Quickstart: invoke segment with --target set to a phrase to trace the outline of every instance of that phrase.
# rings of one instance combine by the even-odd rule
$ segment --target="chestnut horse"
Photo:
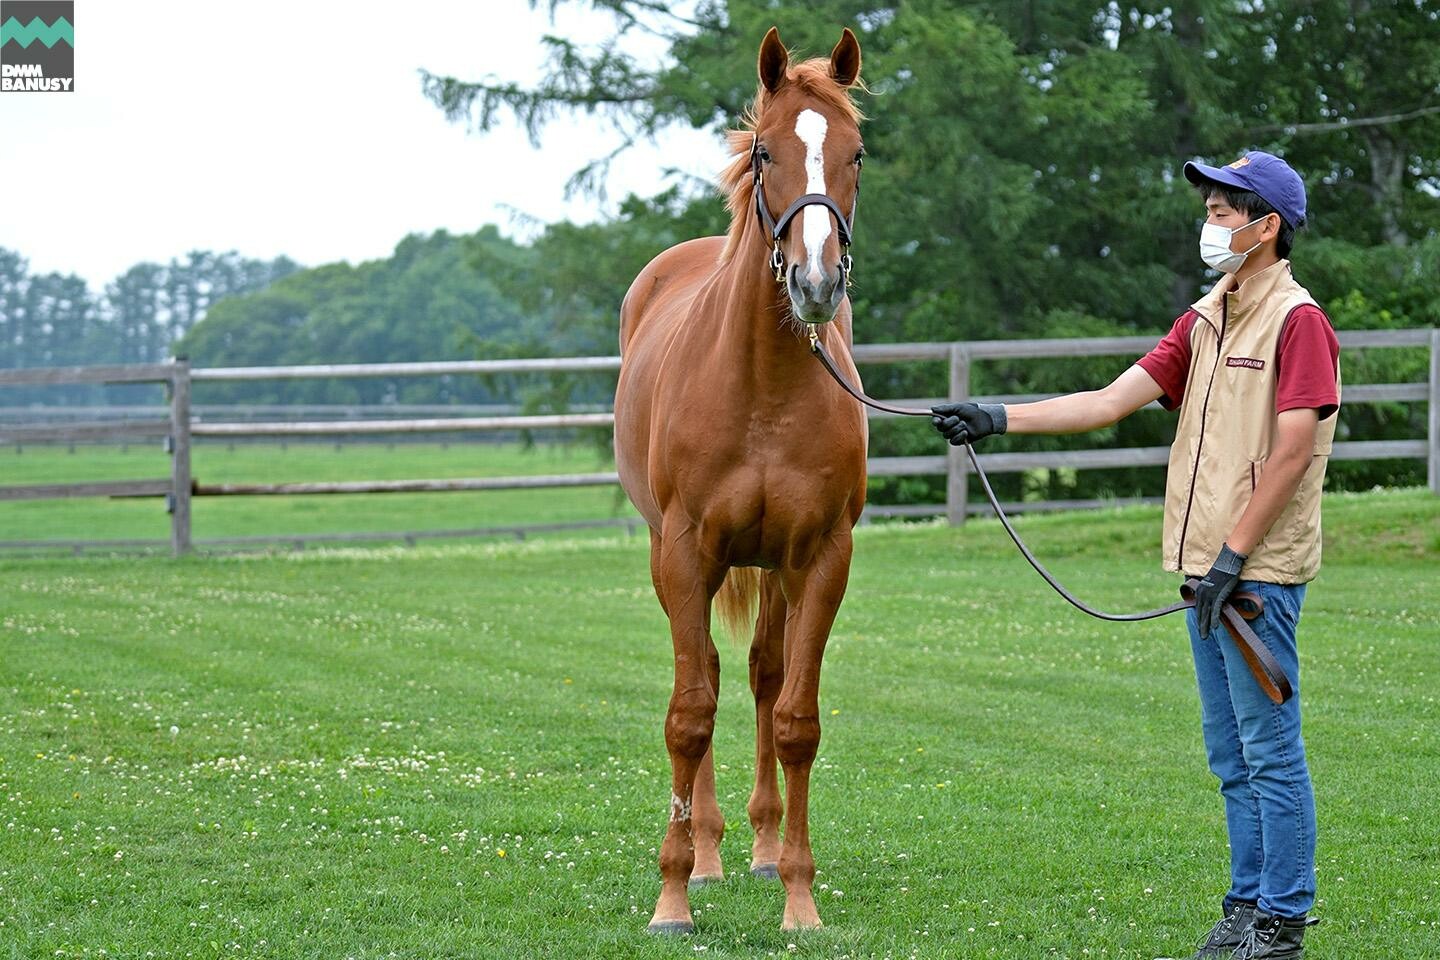
[[[782,880],[785,890],[784,929],[819,927],[808,822],[809,776],[820,738],[818,690],[823,649],[847,585],[854,527],[863,509],[868,428],[862,408],[847,397],[812,356],[805,337],[816,334],[852,381],[851,312],[846,292],[848,249],[862,154],[858,113],[847,90],[858,81],[861,53],[855,36],[847,29],[829,57],[794,64],[773,28],[759,48],[759,88],[745,127],[728,136],[735,159],[721,176],[733,219],[727,235],[683,242],[652,259],[632,284],[621,307],[620,344],[623,357],[615,401],[615,451],[620,482],[650,527],[652,583],[670,624],[674,661],[673,689],[663,730],[673,772],[669,823],[660,854],[662,888],[649,930],[683,934],[694,930],[686,886],[723,877],[719,848],[725,825],[716,798],[712,737],[719,685],[719,657],[711,632],[711,600],[716,598],[720,618],[744,630],[759,605],[748,664],[756,708],[756,771],[748,811],[754,832],[751,873]],[[776,760],[784,770],[784,804],[777,786]]]

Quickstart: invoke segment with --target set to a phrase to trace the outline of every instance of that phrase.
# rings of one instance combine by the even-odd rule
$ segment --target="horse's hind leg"
[[[778,789],[773,717],[774,708],[784,677],[783,647],[786,607],[778,573],[766,572],[761,579],[759,612],[749,657],[750,684],[756,707],[756,759],[754,787],[748,804],[748,812],[754,835],[750,872],[757,877],[777,878],[781,847],[779,830],[784,808]]]
[[[703,759],[710,748],[716,707],[715,685],[709,675],[709,604],[723,578],[724,570],[705,557],[693,529],[682,529],[677,535],[658,537],[651,547],[659,547],[658,559],[652,555],[652,571],[661,603],[669,618],[674,656],[674,682],[665,725],[665,737],[672,768],[672,788],[669,822],[659,856],[663,885],[649,929],[657,933],[689,933],[694,929],[688,903],[688,882],[696,862],[692,831],[696,782]]]
[[[692,811],[692,833],[695,857],[690,883],[695,886],[723,880],[724,874],[720,851],[725,826],[723,816],[717,801],[714,765],[713,742],[706,752],[697,771],[694,787]],[[708,638],[707,668],[713,696],[718,700],[720,671],[720,658],[712,637]]]

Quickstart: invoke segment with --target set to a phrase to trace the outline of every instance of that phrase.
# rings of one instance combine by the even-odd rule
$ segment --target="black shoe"
[[[1284,918],[1257,910],[1249,927],[1244,931],[1240,942],[1233,953],[1234,960],[1302,960],[1305,927],[1315,921],[1307,921],[1306,917]]]
[[[1196,951],[1188,960],[1218,960],[1233,957],[1235,948],[1241,944],[1243,934],[1249,927],[1256,910],[1256,905],[1249,903],[1227,900],[1224,904],[1224,915],[1211,929]]]

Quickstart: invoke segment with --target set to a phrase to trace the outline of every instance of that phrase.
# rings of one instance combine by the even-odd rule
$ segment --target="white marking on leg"
[[[795,128],[796,134],[806,146],[807,193],[826,194],[823,147],[828,125],[824,116],[807,108],[798,115]],[[817,205],[807,207],[802,211],[803,236],[808,258],[807,275],[812,284],[818,285],[823,277],[821,259],[824,245],[832,230],[831,215],[828,209]]]
[[[692,818],[692,802],[683,800],[679,796],[672,793],[670,818],[671,822],[689,822]]]

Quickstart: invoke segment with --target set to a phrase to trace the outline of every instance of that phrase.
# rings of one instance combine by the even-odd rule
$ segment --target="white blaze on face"
[[[827,129],[827,120],[816,111],[806,109],[797,116],[795,131],[806,147],[805,165],[807,176],[806,193],[826,194],[823,147]],[[832,231],[831,214],[824,206],[812,205],[802,211],[803,237],[808,257],[807,274],[812,284],[818,284],[824,276],[821,261],[823,248]]]

